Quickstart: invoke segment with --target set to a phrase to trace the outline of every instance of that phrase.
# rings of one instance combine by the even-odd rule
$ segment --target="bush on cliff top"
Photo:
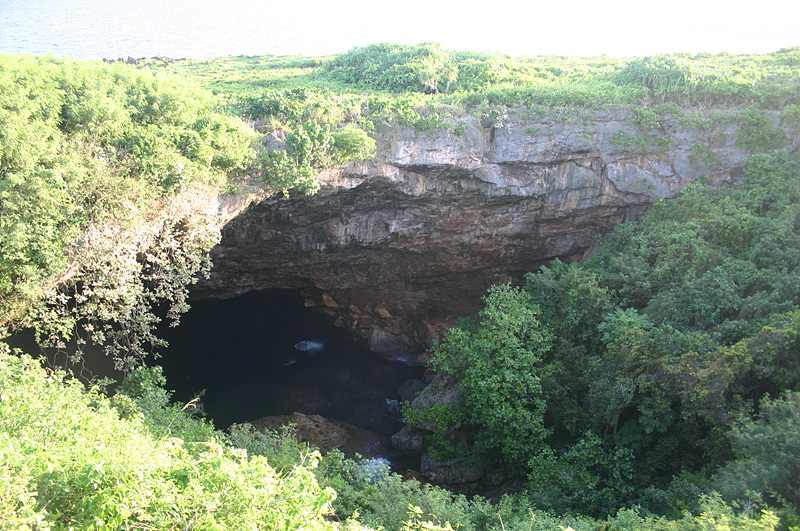
[[[60,348],[77,335],[78,344],[93,340],[112,349],[123,363],[140,356],[156,340],[151,332],[157,320],[148,306],[163,299],[172,305],[172,319],[185,309],[186,287],[194,276],[210,267],[204,253],[217,241],[219,231],[203,190],[223,187],[249,170],[254,156],[255,133],[238,119],[219,112],[213,95],[188,80],[172,75],[142,71],[126,65],[41,57],[0,55],[0,248],[0,326],[25,324],[39,329],[39,340]]]
[[[752,105],[762,109],[780,110],[787,105],[800,103],[800,81],[796,75],[800,48],[791,48],[760,55],[704,54],[669,54],[639,58],[585,57],[516,57],[478,52],[448,51],[433,43],[416,45],[378,44],[356,49],[330,58],[287,58],[279,57],[233,58],[177,62],[167,67],[209,78],[208,84],[217,92],[240,96],[261,92],[264,88],[282,90],[300,87],[330,90],[340,95],[386,93],[397,96],[410,93],[425,95],[430,103],[444,101],[454,104],[467,100],[505,101],[512,105],[556,105],[594,107],[612,104],[634,104],[648,106],[670,101],[684,107],[746,107]]]

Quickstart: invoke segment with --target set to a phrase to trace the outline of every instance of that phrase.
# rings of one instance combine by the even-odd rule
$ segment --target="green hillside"
[[[767,110],[795,129],[800,125],[800,47],[763,55],[669,55],[645,58],[520,57],[448,51],[435,44],[408,46],[380,44],[332,57],[241,57],[201,61],[143,60],[136,64],[84,62],[46,57],[0,55],[0,333],[32,326],[41,345],[66,350],[76,359],[85,344],[101,345],[128,375],[113,395],[0,345],[0,529],[134,529],[639,530],[800,529],[800,511],[800,161],[781,149],[784,135],[765,118]],[[193,281],[211,268],[207,253],[220,237],[215,195],[261,188],[268,193],[314,193],[319,169],[374,157],[376,134],[386,124],[459,133],[466,120],[479,119],[485,128],[505,126],[511,112],[569,120],[584,119],[609,106],[631,107],[643,125],[667,113],[703,128],[699,112],[717,108],[738,127],[737,145],[752,154],[737,185],[718,189],[700,182],[653,207],[640,222],[623,224],[598,242],[599,251],[583,264],[554,263],[528,275],[526,287],[494,286],[483,310],[448,332],[430,361],[443,382],[462,394],[462,407],[406,411],[442,427],[458,422],[460,436],[433,429],[429,437],[438,456],[502,469],[517,477],[519,488],[491,499],[462,496],[392,474],[379,464],[347,459],[335,452],[322,456],[285,433],[258,434],[243,425],[222,433],[195,414],[199,404],[173,404],[152,354],[161,343],[155,332],[159,306],[177,323]],[[269,133],[286,147],[277,150],[257,141]]]

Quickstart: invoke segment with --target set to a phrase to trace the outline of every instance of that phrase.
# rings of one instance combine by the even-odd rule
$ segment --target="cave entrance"
[[[232,424],[256,420],[265,416],[289,414],[293,412],[321,415],[384,435],[391,435],[400,429],[401,423],[397,408],[398,388],[405,380],[419,377],[421,370],[381,358],[354,340],[349,333],[334,326],[330,318],[304,306],[300,292],[291,290],[263,290],[224,300],[193,301],[191,310],[181,317],[180,327],[163,330],[161,334],[169,343],[158,362],[163,366],[168,388],[175,391],[174,399],[186,402],[205,389],[202,399],[206,412],[218,428],[226,428]]]

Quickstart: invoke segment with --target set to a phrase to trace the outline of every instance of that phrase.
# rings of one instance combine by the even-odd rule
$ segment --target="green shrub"
[[[431,363],[438,370],[456,379],[459,383],[464,411],[469,422],[478,427],[477,443],[489,453],[499,452],[492,459],[499,457],[506,463],[518,463],[544,448],[548,431],[543,424],[545,405],[538,375],[543,353],[550,349],[552,340],[549,330],[539,321],[539,309],[529,303],[530,295],[507,284],[491,287],[485,299],[486,305],[473,325],[453,328],[446,332],[443,342],[435,347]]]
[[[719,156],[708,148],[699,144],[695,144],[690,148],[689,162],[692,164],[706,167],[710,167],[719,160]]]
[[[229,430],[229,441],[236,447],[246,450],[249,455],[257,455],[266,458],[272,467],[281,475],[290,473],[295,467],[302,466],[313,460],[313,449],[306,443],[298,442],[294,428],[291,424],[278,431],[260,431],[245,423],[231,426]]]
[[[452,53],[442,49],[437,43],[425,43],[414,46],[388,44],[380,44],[354,49],[333,59],[322,66],[321,70],[331,79],[340,82],[354,85],[360,88],[398,92],[416,91],[433,93],[448,92],[451,84],[457,79],[458,70]]]
[[[340,451],[333,451],[324,456],[317,471],[320,484],[333,488],[338,494],[333,506],[338,516],[343,519],[356,514],[360,515],[359,520],[368,526],[389,531],[399,531],[407,529],[406,524],[409,520],[409,506],[424,508],[424,513],[413,512],[418,523],[426,522],[431,525],[451,523],[458,529],[475,529],[469,524],[470,506],[466,497],[452,494],[447,490],[430,485],[423,485],[414,480],[405,481],[398,475],[389,472],[387,465],[380,460],[346,459]]]
[[[800,128],[800,105],[794,104],[786,105],[781,112],[781,119],[786,123],[792,127],[796,129]]]
[[[4,226],[0,234],[0,323],[26,324],[37,329],[40,341],[58,349],[76,336],[79,344],[89,341],[108,347],[123,365],[144,355],[144,344],[158,343],[153,334],[156,319],[149,305],[157,301],[171,304],[170,317],[175,319],[185,308],[185,288],[209,265],[203,256],[220,235],[208,212],[191,203],[197,195],[246,173],[254,157],[255,132],[240,121],[219,112],[215,96],[185,78],[140,70],[129,65],[40,57],[0,55],[0,165],[0,217]]]
[[[615,74],[615,81],[620,84],[636,84],[645,86],[656,94],[661,94],[681,90],[685,90],[693,83],[692,74],[689,66],[680,56],[655,56],[653,57],[637,58],[632,60],[623,68]]]
[[[342,164],[351,161],[359,161],[374,158],[376,145],[374,139],[368,136],[365,131],[353,126],[347,126],[332,132],[332,138],[333,144],[331,150],[330,159],[333,164]]]
[[[172,528],[241,529],[331,529],[335,526],[325,519],[334,492],[320,488],[311,471],[317,458],[312,456],[305,464],[278,475],[264,457],[250,456],[215,437],[193,443],[144,424],[140,415],[122,419],[107,399],[95,391],[87,391],[76,381],[67,379],[63,373],[46,371],[30,356],[0,355],[0,447],[0,512],[4,529],[40,528],[65,529]],[[140,398],[152,392],[148,384],[141,386],[130,383],[129,388],[141,388]],[[145,376],[141,382],[154,380]]]
[[[333,131],[327,126],[312,121],[296,125],[286,138],[287,150],[274,150],[263,153],[261,158],[265,181],[275,188],[286,192],[291,188],[296,188],[307,195],[315,193],[320,187],[317,176],[320,169],[333,164],[340,164],[353,160],[364,160],[374,156],[375,142],[363,130],[350,126]]]
[[[792,391],[774,399],[766,397],[761,401],[757,418],[743,420],[735,425],[730,433],[736,458],[718,473],[715,481],[720,491],[731,499],[747,500],[753,492],[764,493],[790,505],[796,513],[800,512],[800,392]]]
[[[630,503],[634,490],[631,482],[634,470],[632,465],[633,453],[624,447],[614,448],[604,447],[603,441],[595,434],[588,433],[559,456],[551,450],[547,450],[532,458],[528,464],[531,497],[534,505],[545,507],[558,513],[568,512],[579,506],[581,514],[604,516],[614,512]]]
[[[646,137],[634,135],[626,131],[622,130],[612,136],[611,143],[623,149],[630,149],[635,147],[638,151],[645,152],[648,150],[649,144]]]
[[[746,148],[752,153],[756,153],[763,152],[780,148],[785,139],[783,133],[776,128],[768,119],[765,115],[751,108],[744,112],[739,118],[740,129],[737,136],[736,145]]]

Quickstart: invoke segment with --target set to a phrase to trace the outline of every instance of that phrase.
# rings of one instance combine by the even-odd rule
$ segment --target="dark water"
[[[265,416],[289,414],[295,412],[324,415],[384,435],[391,435],[402,427],[398,410],[398,387],[407,380],[421,377],[421,370],[381,358],[353,339],[349,333],[333,326],[330,318],[304,306],[299,292],[284,290],[265,290],[226,300],[194,301],[190,311],[182,316],[179,328],[163,328],[158,335],[169,341],[169,347],[160,351],[161,356],[156,362],[164,368],[168,389],[174,391],[173,400],[186,403],[200,393],[205,412],[217,428],[224,429],[232,424],[256,420]],[[78,365],[69,363],[67,354],[46,352],[50,366],[68,369],[82,379],[109,377],[118,382],[124,377],[100,348],[88,347]],[[26,330],[6,340],[11,346],[33,354],[40,353],[31,330]],[[306,342],[303,351],[295,347],[302,342]]]
[[[394,433],[401,427],[397,413],[392,411],[398,398],[397,389],[407,379],[419,376],[419,370],[383,359],[353,340],[348,333],[333,326],[329,318],[305,307],[298,292],[268,289],[227,300],[194,302],[190,311],[182,317],[180,326],[162,334],[170,344],[159,361],[177,400],[188,401],[199,391],[205,390],[202,400],[208,414],[219,428],[269,415],[286,414],[296,411],[326,416],[386,435]],[[309,351],[299,350],[294,346],[301,341],[313,342]]]

